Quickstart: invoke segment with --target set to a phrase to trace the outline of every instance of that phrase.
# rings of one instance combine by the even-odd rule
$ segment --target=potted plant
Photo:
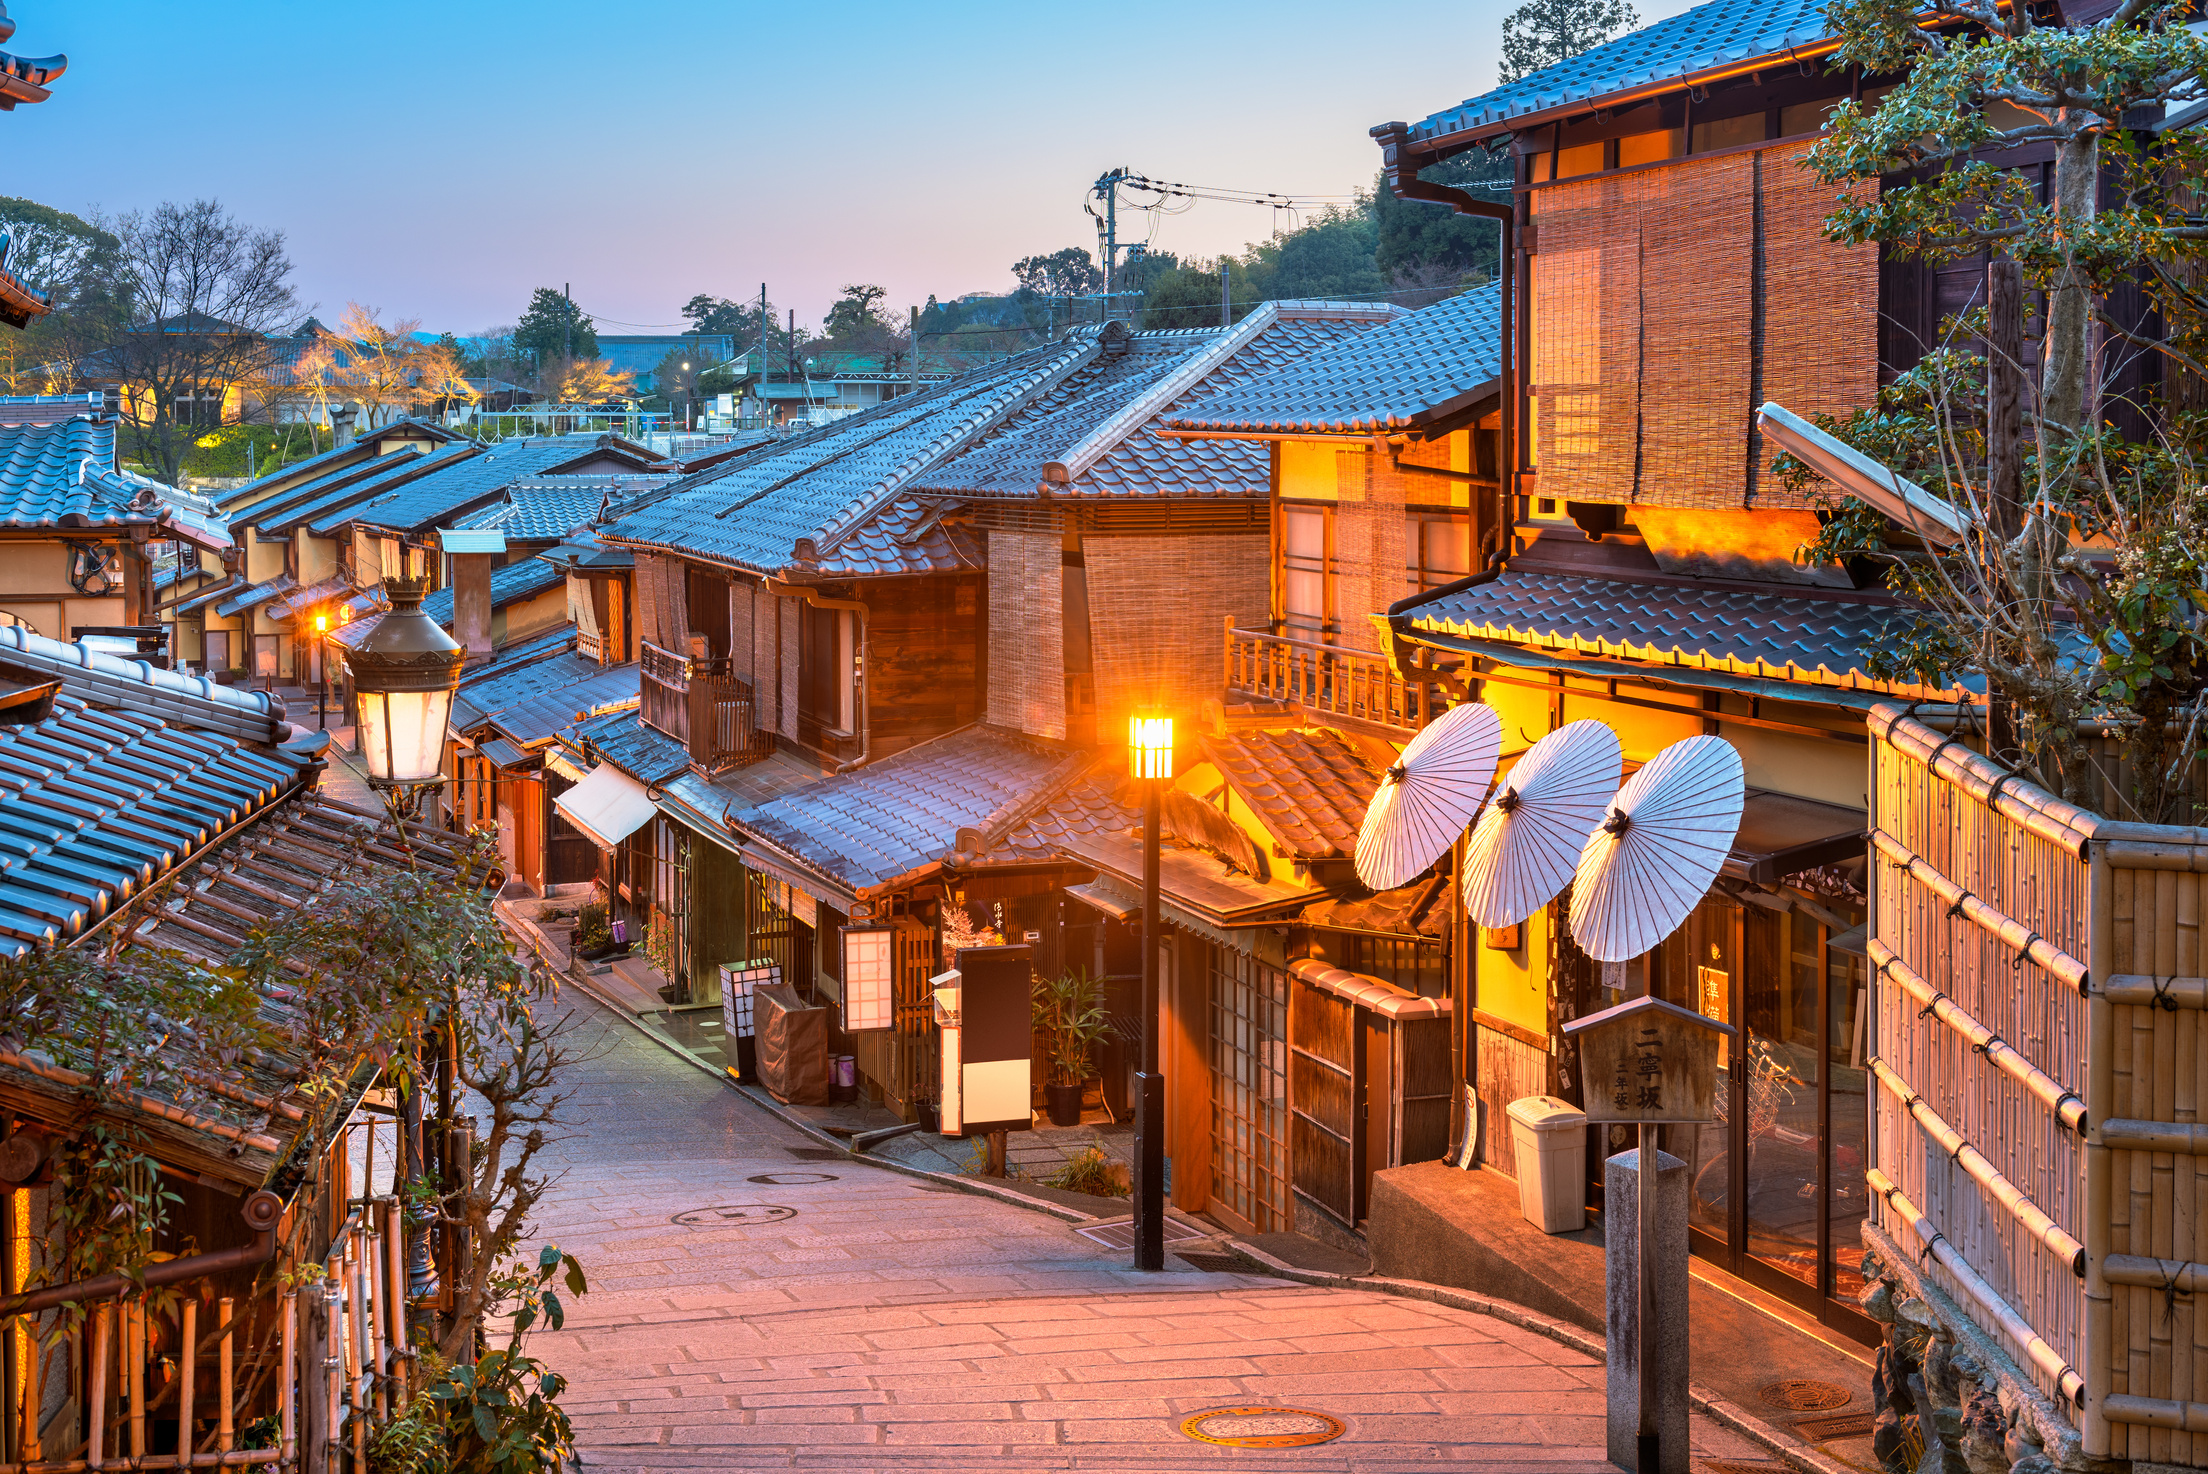
[[[608,919],[608,907],[602,903],[583,906],[579,915],[574,934],[574,950],[586,960],[596,961],[613,950],[614,943]]]
[[[1034,1027],[1046,1036],[1049,1071],[1045,1092],[1048,1116],[1054,1127],[1078,1126],[1085,1084],[1096,1072],[1090,1049],[1108,1030],[1103,981],[1079,969],[1050,980],[1037,978],[1032,996]]]

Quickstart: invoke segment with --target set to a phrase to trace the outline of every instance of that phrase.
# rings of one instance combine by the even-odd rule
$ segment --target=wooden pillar
[[[1171,1204],[1187,1212],[1200,1212],[1209,1207],[1212,1159],[1212,1085],[1208,1045],[1211,941],[1174,929],[1163,943],[1161,1002],[1161,1065],[1167,1084],[1166,1153],[1173,1165]]]

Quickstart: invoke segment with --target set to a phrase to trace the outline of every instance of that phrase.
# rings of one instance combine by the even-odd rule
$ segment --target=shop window
[[[1691,152],[1696,154],[1760,142],[1766,138],[1767,115],[1761,111],[1694,124]]]

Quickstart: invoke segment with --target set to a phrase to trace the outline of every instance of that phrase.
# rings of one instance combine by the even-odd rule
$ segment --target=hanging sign
[[[1719,1067],[1719,1051],[1735,1032],[1732,1026],[1659,999],[1643,996],[1563,1025],[1563,1032],[1580,1046],[1585,1110],[1590,1123],[1699,1124],[1715,1119],[1715,1082]]]

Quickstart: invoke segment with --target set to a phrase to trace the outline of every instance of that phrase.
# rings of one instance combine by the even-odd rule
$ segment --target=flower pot
[[[1080,1123],[1085,1085],[1077,1083],[1068,1085],[1046,1084],[1045,1089],[1047,1113],[1052,1126],[1071,1127]]]
[[[938,1102],[924,1100],[915,1103],[919,1123],[924,1131],[932,1134],[940,1132],[940,1111]]]

